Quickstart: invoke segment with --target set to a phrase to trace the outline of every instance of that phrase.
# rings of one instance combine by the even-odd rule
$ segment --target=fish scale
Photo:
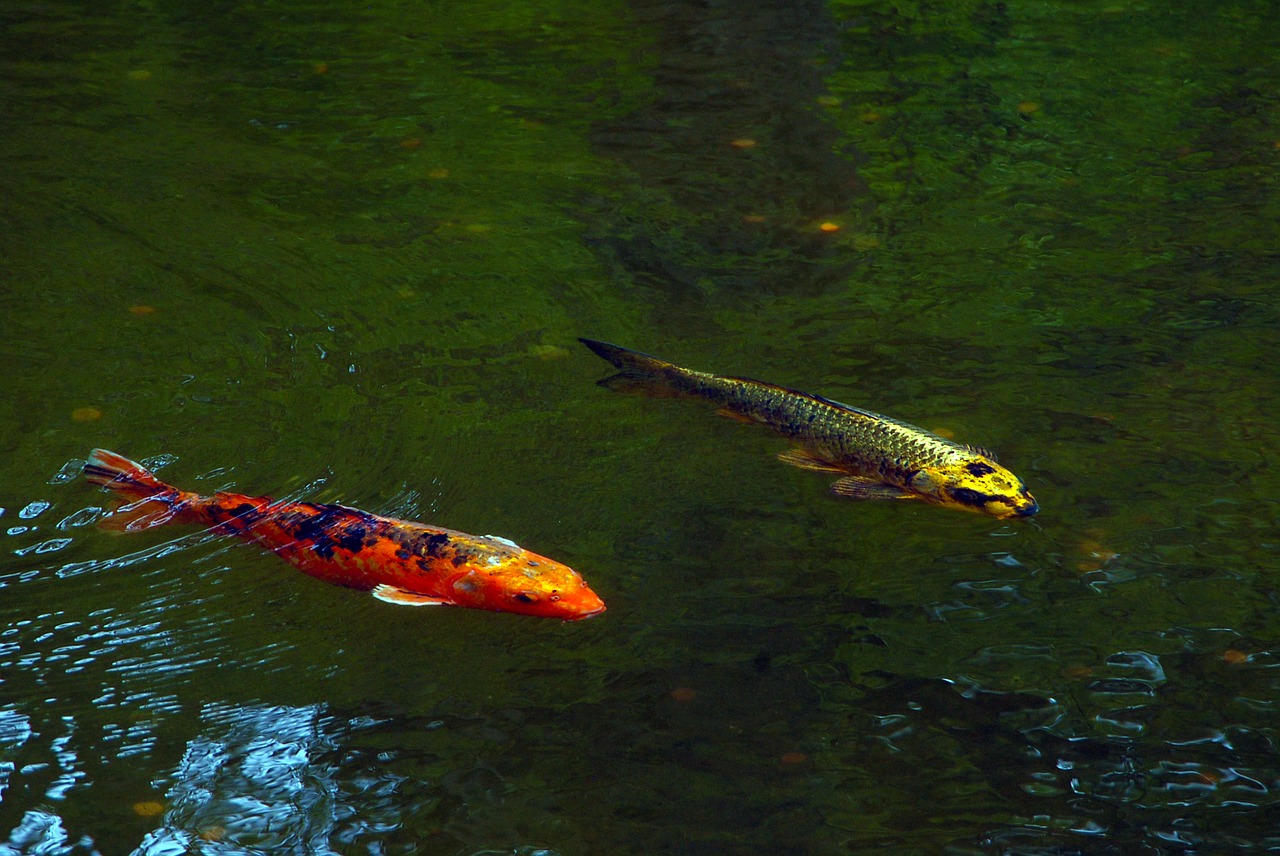
[[[600,383],[612,389],[699,398],[716,404],[723,415],[768,426],[794,443],[793,449],[779,456],[786,462],[803,468],[844,474],[832,486],[833,492],[854,499],[915,499],[944,506],[982,512],[996,517],[1031,516],[1039,507],[1020,478],[996,462],[989,453],[951,441],[903,421],[804,392],[747,378],[724,376],[688,369],[664,360],[604,342],[582,339],[585,345],[621,371]]]
[[[835,456],[862,460],[873,466],[895,464],[897,469],[911,471],[961,459],[972,454],[967,448],[925,430],[893,418],[802,392],[745,378],[720,377],[703,372],[687,372],[693,382],[684,387],[691,393],[733,406],[742,415],[767,425],[791,439],[804,442],[829,451]]]

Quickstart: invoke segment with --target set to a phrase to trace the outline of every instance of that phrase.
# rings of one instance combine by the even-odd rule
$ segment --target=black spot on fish
[[[368,531],[364,526],[352,522],[338,528],[334,542],[337,546],[351,553],[357,553],[364,548]]]
[[[995,469],[989,465],[981,462],[973,462],[968,464],[964,467],[967,472],[974,476],[978,477],[993,473]]]
[[[257,507],[247,502],[243,502],[231,508],[215,507],[212,514],[221,531],[233,533],[250,527],[261,520],[264,516]]]
[[[366,537],[376,525],[377,519],[364,512],[340,506],[330,506],[308,503],[299,503],[304,508],[309,509],[314,513],[296,512],[283,524],[293,532],[297,539],[311,542],[313,551],[322,558],[329,560],[333,559],[335,547],[353,553],[359,552],[365,545]]]
[[[438,533],[425,536],[419,539],[417,545],[420,552],[428,556],[439,558],[444,549],[449,545],[450,541],[449,537],[442,533]]]
[[[970,489],[966,488],[957,488],[949,491],[953,499],[965,505],[980,507],[985,505],[987,502],[999,499],[999,498]]]
[[[460,554],[455,555],[452,561],[453,566],[458,567],[462,566],[466,563],[467,559],[464,555]]]

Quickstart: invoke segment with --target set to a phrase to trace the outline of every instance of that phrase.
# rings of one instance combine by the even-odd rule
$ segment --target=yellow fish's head
[[[466,563],[452,580],[450,598],[456,605],[527,615],[574,620],[590,617],[605,611],[605,604],[576,571],[556,561],[526,550],[508,541],[492,536],[485,536],[469,552]]]
[[[962,460],[920,470],[911,480],[910,489],[927,501],[944,506],[983,513],[999,518],[1028,517],[1037,513],[1040,507],[1020,478],[990,458],[979,454]]]

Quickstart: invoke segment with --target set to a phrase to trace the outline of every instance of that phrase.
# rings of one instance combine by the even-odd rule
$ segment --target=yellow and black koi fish
[[[170,523],[200,524],[271,550],[299,570],[332,584],[369,591],[380,600],[402,606],[450,605],[570,620],[582,619],[605,611],[605,604],[575,570],[496,536],[477,536],[425,524],[384,517],[341,505],[286,501],[221,492],[205,497],[163,483],[141,465],[112,452],[97,448],[91,453],[83,470],[89,481],[115,492],[128,502],[103,521],[106,527],[133,531]]]
[[[797,444],[778,458],[797,467],[842,475],[830,488],[839,495],[856,499],[916,499],[934,504],[988,514],[999,518],[1032,516],[1039,507],[1021,479],[999,464],[991,453],[978,447],[960,445],[908,423],[821,397],[753,380],[695,371],[609,343],[580,338],[585,345],[621,372],[599,383],[610,388],[705,399],[718,405],[720,414],[768,426]]]

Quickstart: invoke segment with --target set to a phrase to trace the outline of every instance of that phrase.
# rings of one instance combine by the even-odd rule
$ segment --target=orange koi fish
[[[369,591],[380,600],[402,606],[449,605],[571,620],[593,616],[606,610],[604,603],[575,570],[496,536],[475,536],[439,527],[384,517],[341,505],[286,501],[221,492],[208,497],[180,490],[161,481],[139,463],[98,448],[91,453],[83,470],[88,480],[117,493],[127,502],[103,522],[111,527],[134,531],[171,523],[195,523],[264,547],[305,573],[333,584]]]

